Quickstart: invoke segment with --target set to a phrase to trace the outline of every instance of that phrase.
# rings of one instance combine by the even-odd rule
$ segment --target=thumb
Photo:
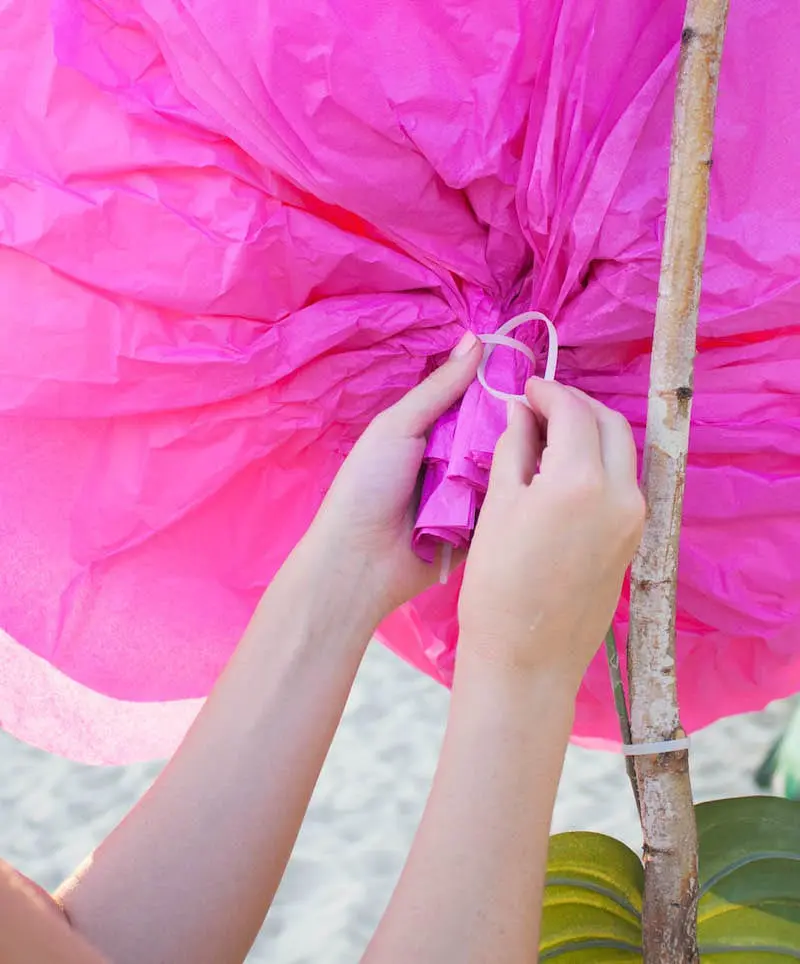
[[[473,332],[468,330],[453,350],[448,360],[384,414],[398,432],[408,437],[420,437],[426,434],[436,420],[458,401],[475,378],[482,355],[482,344]]]

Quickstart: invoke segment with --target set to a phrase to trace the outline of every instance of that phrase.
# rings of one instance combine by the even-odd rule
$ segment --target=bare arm
[[[146,797],[58,894],[74,928],[52,906],[35,908],[29,893],[22,913],[15,910],[9,964],[31,960],[44,935],[54,940],[47,961],[92,964],[102,960],[86,940],[116,964],[191,961],[195,964],[242,962],[275,893],[371,630],[383,615],[433,582],[438,572],[417,560],[410,548],[414,490],[428,427],[457,398],[474,376],[480,354],[469,342],[461,353],[372,425],[345,464],[315,524],[265,596],[237,652],[179,751]],[[535,957],[548,825],[579,679],[610,617],[636,536],[640,512],[629,428],[584,397],[570,407],[567,389],[540,386],[528,389],[548,432],[541,473],[533,478],[541,444],[532,415],[520,409],[503,439],[467,572],[460,610],[462,636],[448,733],[431,800],[395,898],[366,957],[371,962],[527,962]],[[8,883],[0,878],[0,918],[11,907]],[[46,912],[52,925],[37,932],[37,915]]]
[[[447,732],[431,796],[406,867],[392,903],[364,959],[369,964],[403,960],[423,964],[445,961],[528,964],[538,959],[538,929],[551,816],[571,725],[574,695],[552,680],[524,681],[495,666],[471,665],[465,659],[458,668]]]
[[[538,416],[517,405],[496,453],[489,490],[467,566],[460,604],[461,634],[448,728],[430,799],[398,888],[364,960],[368,964],[459,962],[463,964],[527,964],[538,959],[538,940],[550,821],[580,681],[611,620],[626,569],[640,536],[645,509],[636,484],[636,456],[630,430],[623,419],[568,388],[532,381],[527,397]],[[540,431],[546,421],[546,446]]]
[[[147,795],[58,893],[74,927],[118,964],[244,961],[276,891],[373,626],[371,616],[349,581],[319,571],[301,552],[267,593],[246,635],[184,743]]]
[[[436,580],[437,570],[418,561],[410,548],[414,490],[430,424],[461,395],[474,376],[481,353],[474,342],[372,424],[347,461],[314,525],[266,594],[241,644],[181,747],[148,794],[58,893],[74,927],[116,964],[230,964],[243,961],[259,929],[278,886],[368,640],[383,615]]]

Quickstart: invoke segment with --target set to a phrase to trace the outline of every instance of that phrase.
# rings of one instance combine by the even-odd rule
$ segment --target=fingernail
[[[474,347],[478,340],[476,335],[471,331],[466,331],[458,343],[451,352],[451,358],[456,359],[465,357]]]

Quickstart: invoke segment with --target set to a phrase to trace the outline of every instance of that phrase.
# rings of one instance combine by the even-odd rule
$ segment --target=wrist
[[[566,751],[573,728],[575,711],[575,688],[560,676],[511,670],[507,666],[474,658],[470,655],[465,659],[457,657],[449,726],[462,734],[473,747],[473,755],[478,741],[486,748],[491,748],[492,767],[501,766],[501,760],[515,759],[514,767],[537,766],[547,759],[559,767]]]
[[[297,546],[267,591],[265,600],[300,618],[312,628],[324,629],[324,635],[330,639],[342,637],[368,643],[382,617],[374,595],[370,590],[368,561],[342,550],[312,528]]]
[[[551,703],[565,708],[573,713],[583,674],[572,665],[564,665],[545,655],[557,651],[558,642],[545,641],[524,647],[515,647],[492,636],[462,635],[459,640],[456,662],[456,674],[467,680],[477,680],[478,685],[490,688],[502,694],[504,698],[517,697],[529,701],[532,694],[543,696]]]

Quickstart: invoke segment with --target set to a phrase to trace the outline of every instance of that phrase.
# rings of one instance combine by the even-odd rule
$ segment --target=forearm
[[[472,659],[465,653],[458,663],[446,736],[430,799],[407,864],[389,908],[364,959],[369,964],[406,960],[421,964],[457,961],[466,964],[528,964],[537,959],[540,911],[552,810],[572,722],[575,691],[550,679],[534,679],[494,664]]]
[[[317,571],[313,552],[304,557],[302,547],[264,598],[240,646],[185,741],[149,793],[94,854],[90,862],[60,890],[73,925],[117,964],[189,961],[219,964],[243,960],[264,918],[279,883],[373,627],[354,578]]]

